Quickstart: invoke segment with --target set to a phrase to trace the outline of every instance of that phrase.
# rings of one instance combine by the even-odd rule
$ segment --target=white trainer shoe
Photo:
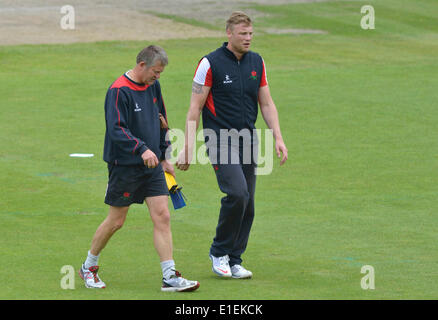
[[[166,280],[166,279],[163,278],[163,284],[161,288],[161,291],[168,292],[184,292],[193,291],[199,288],[200,284],[198,281],[186,280],[188,279],[183,278],[181,274],[177,271],[175,271],[175,275]]]
[[[97,273],[99,269],[99,266],[93,266],[87,269],[84,268],[84,265],[82,265],[79,271],[79,276],[84,280],[85,286],[85,287],[90,288],[96,288],[101,289],[106,287],[105,283],[100,279]]]
[[[251,278],[253,274],[252,273],[251,271],[247,270],[243,267],[240,265],[233,265],[231,268],[232,278],[241,279],[246,279]]]
[[[210,254],[209,256],[212,262],[212,271],[218,275],[222,277],[231,277],[232,275],[231,270],[229,264],[229,256],[227,255],[220,257],[216,257]]]

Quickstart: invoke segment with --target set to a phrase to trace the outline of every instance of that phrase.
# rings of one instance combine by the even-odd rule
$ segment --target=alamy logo
[[[232,81],[229,76],[230,75],[225,75],[225,80],[222,82],[225,84],[232,83]]]
[[[205,128],[196,132],[196,121],[189,121],[186,128],[194,141],[205,142],[198,147],[191,150],[191,154],[187,154],[188,159],[184,158],[184,161],[188,160],[192,164],[210,164],[214,165],[227,164],[257,164],[256,175],[270,175],[273,169],[274,141],[272,129],[256,129],[250,130],[246,128],[238,131],[237,129],[220,129],[218,133],[210,128]],[[173,164],[177,161],[178,155],[184,147],[185,143],[185,134],[183,130],[175,128],[166,132],[166,140],[171,142],[172,147],[165,150],[165,158]],[[215,171],[220,170],[220,166],[216,166]]]
[[[139,106],[138,103],[135,103],[135,107],[134,111],[137,112],[141,111],[142,110]]]
[[[63,30],[74,30],[75,28],[75,10],[73,6],[69,5],[64,5],[63,7],[62,5],[60,12],[62,14],[66,14],[61,18],[60,22],[60,25]]]
[[[75,289],[75,274],[74,267],[70,265],[65,265],[61,268],[60,273],[64,275],[63,276],[60,281],[60,285],[62,289]]]

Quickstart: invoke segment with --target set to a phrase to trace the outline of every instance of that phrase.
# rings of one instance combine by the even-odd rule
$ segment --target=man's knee
[[[233,188],[227,195],[231,200],[237,204],[241,205],[246,206],[249,200],[250,196],[248,190],[242,186],[239,188]]]
[[[170,212],[168,208],[168,206],[167,197],[165,197],[163,201],[159,198],[154,199],[152,203],[149,199],[149,202],[148,202],[150,214],[153,222],[156,225],[169,225],[170,223]]]
[[[122,228],[124,224],[125,219],[119,218],[121,219],[118,219],[114,221],[113,222],[112,227],[114,231],[116,231]]]
[[[128,207],[110,207],[110,214],[108,217],[109,222],[113,231],[114,232],[122,228],[124,224],[128,210]]]

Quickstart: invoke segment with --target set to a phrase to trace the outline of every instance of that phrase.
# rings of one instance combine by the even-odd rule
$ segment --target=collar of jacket
[[[241,61],[246,57],[247,53],[243,54],[241,59],[239,60],[237,58],[232,51],[231,51],[227,48],[228,42],[224,42],[222,48],[223,52],[224,50],[225,55],[229,57],[229,58],[235,60],[233,61]]]

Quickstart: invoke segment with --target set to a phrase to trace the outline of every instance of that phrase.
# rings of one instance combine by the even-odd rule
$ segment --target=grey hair
[[[162,66],[166,66],[168,63],[168,58],[166,53],[163,48],[160,47],[156,45],[151,45],[141,50],[137,56],[137,64],[143,61],[148,67],[150,67],[154,66],[157,61],[161,62]]]

